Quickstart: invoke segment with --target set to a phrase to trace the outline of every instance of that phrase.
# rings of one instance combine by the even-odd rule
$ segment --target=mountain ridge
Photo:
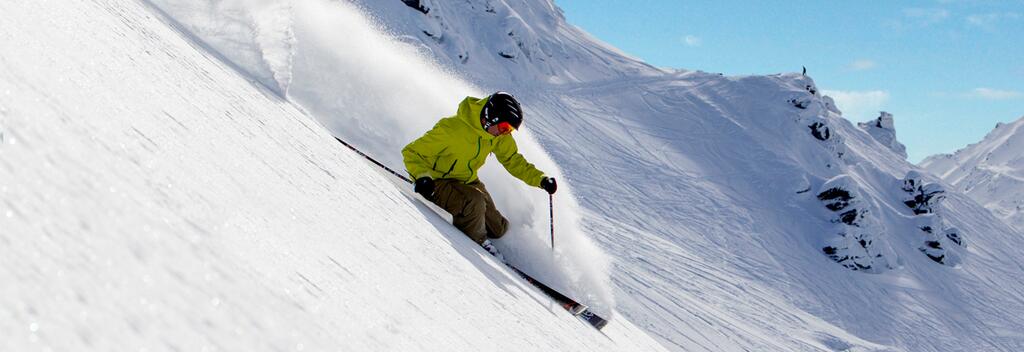
[[[966,194],[990,210],[996,215],[1019,230],[1024,231],[1024,164],[1024,153],[1019,152],[1024,146],[1024,116],[1009,123],[1000,123],[980,141],[950,154],[941,154],[930,156],[918,165],[937,175],[956,189]]]

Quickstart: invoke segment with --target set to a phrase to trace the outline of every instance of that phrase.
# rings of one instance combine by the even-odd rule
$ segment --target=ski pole
[[[337,137],[334,137],[337,141],[341,143],[357,153],[373,163],[389,172],[395,176],[400,178],[408,183],[414,183],[411,179],[394,171],[390,168],[379,162],[341,139]]]
[[[553,213],[553,195],[549,193],[549,213],[550,219],[549,224],[550,222],[551,240],[551,246],[553,252],[555,247],[554,240],[554,236]]]

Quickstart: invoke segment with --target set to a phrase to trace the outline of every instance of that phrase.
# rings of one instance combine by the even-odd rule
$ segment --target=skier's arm
[[[518,151],[517,145],[514,139],[510,136],[502,136],[497,139],[493,152],[498,160],[510,174],[518,178],[533,187],[540,187],[541,181],[545,174],[536,168],[533,164],[529,163]]]
[[[440,122],[421,137],[407,145],[402,150],[403,160],[407,171],[413,179],[418,179],[422,177],[435,177],[432,173],[433,169],[433,164],[447,147],[445,141],[449,138],[445,138],[446,134]]]

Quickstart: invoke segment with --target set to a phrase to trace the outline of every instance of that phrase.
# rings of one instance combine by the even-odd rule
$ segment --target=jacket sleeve
[[[433,177],[434,165],[433,165],[443,151],[448,148],[444,142],[446,139],[446,133],[440,122],[422,136],[409,144],[402,149],[403,161],[407,171],[412,178],[416,179],[427,176]]]
[[[533,187],[539,187],[541,180],[544,176],[544,173],[536,168],[533,164],[529,163],[518,151],[517,145],[514,139],[510,136],[504,136],[497,139],[493,152],[498,160],[505,168],[509,173]]]

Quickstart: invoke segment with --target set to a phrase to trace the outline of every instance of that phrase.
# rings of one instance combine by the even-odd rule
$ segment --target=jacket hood
[[[472,130],[481,135],[489,139],[493,139],[495,137],[483,129],[480,121],[482,109],[489,98],[484,98],[466,97],[459,105],[457,115],[459,119],[471,127]]]

